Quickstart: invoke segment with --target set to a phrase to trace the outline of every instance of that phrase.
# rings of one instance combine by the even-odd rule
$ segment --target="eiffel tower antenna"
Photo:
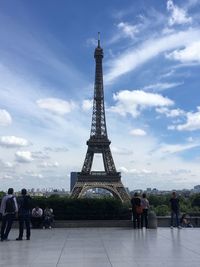
[[[123,202],[129,200],[130,198],[121,181],[121,173],[116,171],[114,162],[110,148],[111,141],[108,139],[106,123],[104,101],[103,76],[102,59],[103,61],[103,50],[100,45],[100,34],[98,31],[98,44],[95,50],[94,55],[96,65],[95,72],[94,94],[93,103],[93,109],[90,136],[89,140],[87,142],[88,147],[83,165],[81,172],[77,172],[77,180],[72,192],[71,196],[75,198],[79,198],[84,195],[87,190],[93,188],[102,188],[107,190],[111,192],[113,196],[119,199]],[[93,162],[94,154],[102,154],[103,162],[105,171],[91,171]]]
[[[100,49],[100,32],[98,32],[98,46]]]

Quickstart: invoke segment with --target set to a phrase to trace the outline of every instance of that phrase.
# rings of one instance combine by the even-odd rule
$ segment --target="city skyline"
[[[93,1],[60,1],[56,3],[52,1],[23,1],[0,2],[0,75],[1,79],[0,88],[0,175],[1,189],[5,190],[9,187],[43,188],[48,187],[69,189],[70,173],[80,171],[85,157],[86,142],[89,138],[91,125],[95,63],[93,57],[97,42],[97,32],[101,31],[101,45],[104,50],[103,70],[104,74],[104,87],[108,136],[111,141],[111,149],[117,170],[122,172],[122,183],[131,190],[138,188],[148,188],[173,189],[192,188],[200,182],[200,112],[199,69],[200,33],[199,22],[200,4],[197,0],[177,1],[133,1],[101,1],[101,8]],[[93,170],[102,170],[102,158],[97,156],[94,160]]]

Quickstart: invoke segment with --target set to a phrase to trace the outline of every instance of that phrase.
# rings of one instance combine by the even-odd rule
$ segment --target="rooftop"
[[[67,229],[36,230],[32,230],[31,241],[14,241],[18,233],[18,229],[12,229],[9,237],[10,241],[0,242],[0,266],[21,267],[74,267],[128,267],[132,266],[159,267],[180,267],[199,267],[200,257],[200,229],[197,228],[183,229],[158,228],[157,230],[136,230],[125,228],[65,228]]]

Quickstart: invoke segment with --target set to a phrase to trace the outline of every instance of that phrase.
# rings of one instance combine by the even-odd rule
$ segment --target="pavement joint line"
[[[61,258],[63,252],[66,244],[68,241],[68,239],[70,235],[69,231],[64,242],[63,246],[61,250],[60,255],[56,264],[56,267],[57,267]]]
[[[192,252],[197,255],[200,256],[200,253],[197,252],[185,246],[180,244],[180,246],[186,249],[191,252]],[[170,240],[172,239],[168,237],[163,234],[158,233],[160,234],[158,235],[162,235],[161,236],[166,238],[166,239]],[[183,231],[183,229],[177,229],[177,231]],[[173,229],[172,231],[174,231]]]
[[[106,255],[111,266],[112,267],[114,267],[110,259],[107,251],[103,240],[102,237],[100,238],[104,249]],[[99,231],[100,232],[100,228]],[[100,234],[101,233],[99,233],[99,234]]]

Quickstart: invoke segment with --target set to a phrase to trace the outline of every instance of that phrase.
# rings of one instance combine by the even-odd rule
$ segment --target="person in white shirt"
[[[149,202],[147,198],[146,193],[143,193],[142,196],[141,200],[141,204],[143,211],[141,217],[141,227],[143,227],[145,225],[146,228],[148,228],[148,216]]]
[[[8,189],[8,194],[4,196],[1,202],[0,211],[0,212],[2,215],[1,235],[1,241],[8,241],[8,236],[12,226],[13,222],[18,211],[18,207],[16,199],[17,198],[13,195],[14,193],[13,187]]]
[[[37,205],[34,209],[33,207],[31,221],[33,229],[34,228],[41,228],[43,219],[43,210],[38,206]]]

